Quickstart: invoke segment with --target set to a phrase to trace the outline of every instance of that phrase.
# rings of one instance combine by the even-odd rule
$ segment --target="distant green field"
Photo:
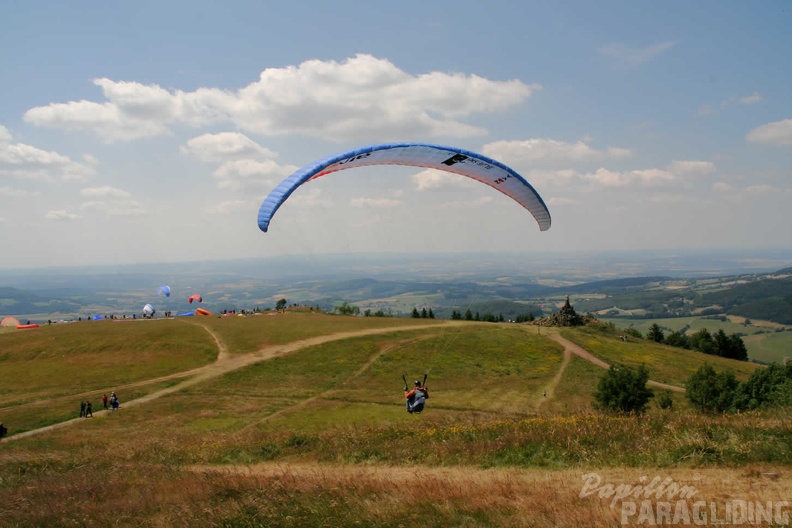
[[[633,366],[646,365],[650,371],[650,379],[659,382],[684,387],[689,376],[706,363],[711,365],[717,370],[732,370],[740,381],[745,379],[757,368],[757,364],[726,359],[697,352],[658,344],[649,341],[630,338],[625,342],[612,335],[605,334],[597,330],[585,328],[586,329],[566,329],[561,332],[563,336],[579,345],[609,364],[618,363]]]
[[[654,323],[658,324],[667,335],[671,331],[678,331],[689,325],[686,335],[690,335],[704,328],[712,333],[722,330],[729,335],[734,334],[742,335],[748,351],[749,358],[765,362],[782,361],[784,357],[792,355],[792,332],[765,333],[782,325],[757,321],[747,326],[743,324],[730,321],[723,321],[701,317],[685,317],[681,318],[634,319],[618,318],[600,318],[602,322],[611,323],[620,329],[635,328],[644,335]]]
[[[744,340],[748,349],[750,358],[769,363],[774,362],[783,362],[785,358],[792,358],[792,332],[787,331],[783,332],[767,333],[747,336]]]

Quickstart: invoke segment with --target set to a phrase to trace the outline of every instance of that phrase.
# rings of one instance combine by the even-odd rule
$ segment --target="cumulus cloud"
[[[547,205],[552,206],[564,206],[577,205],[581,203],[581,201],[563,197],[554,197],[547,200]]]
[[[717,169],[714,163],[706,161],[680,161],[674,160],[669,166],[669,171],[678,176],[703,176],[712,173]]]
[[[261,203],[250,200],[232,200],[230,201],[224,201],[212,206],[208,206],[205,210],[207,214],[223,215],[227,215],[240,212],[241,211],[247,213],[253,208],[257,207]]]
[[[129,199],[123,199],[121,200],[99,200],[83,202],[80,207],[83,209],[90,209],[102,212],[109,216],[137,216],[149,214],[149,212],[140,202]]]
[[[387,60],[360,54],[341,62],[310,60],[295,66],[264,69],[257,81],[234,92],[213,88],[201,88],[192,92],[165,89],[159,86],[99,78],[92,82],[103,90],[105,102],[77,101],[50,104],[28,110],[24,117],[26,121],[41,126],[93,132],[108,142],[125,141],[168,134],[174,124],[199,125],[228,122],[245,131],[266,135],[296,134],[330,140],[392,139],[410,136],[428,137],[481,135],[486,131],[461,121],[472,114],[502,111],[521,103],[542,87],[517,80],[497,81],[478,76],[434,71],[418,75],[408,74]]]
[[[74,214],[61,209],[62,210],[52,210],[46,213],[45,218],[50,220],[54,220],[69,221],[78,219],[82,218],[80,215]]]
[[[630,47],[620,43],[615,43],[606,45],[600,48],[600,53],[614,59],[620,64],[626,66],[634,66],[648,61],[671,49],[676,45],[676,41],[667,41],[645,47],[639,48]]]
[[[255,189],[270,188],[275,184],[294,172],[299,168],[291,165],[281,165],[273,160],[258,161],[249,159],[224,162],[212,175],[218,180],[218,188],[240,191],[247,189]]]
[[[513,141],[498,141],[487,144],[483,147],[483,153],[488,156],[505,162],[510,165],[552,165],[598,161],[606,159],[622,159],[630,157],[632,153],[629,149],[621,148],[608,148],[604,150],[596,150],[583,141],[571,143],[550,139],[528,139]]]
[[[377,208],[394,207],[402,204],[401,200],[389,198],[372,198],[361,197],[357,198],[350,199],[350,205],[353,207],[373,207]]]
[[[17,197],[32,196],[36,196],[40,194],[39,192],[35,191],[28,191],[20,189],[17,189],[5,186],[6,187],[0,187],[0,196]]]
[[[699,177],[713,173],[716,169],[715,163],[706,161],[674,161],[665,169],[655,168],[626,171],[616,171],[601,167],[594,172],[583,172],[572,169],[552,170],[531,170],[523,172],[526,179],[539,190],[550,187],[574,187],[591,186],[605,188],[640,187],[661,187],[673,184],[681,184],[693,177]]]
[[[80,195],[91,197],[105,197],[126,198],[130,196],[129,192],[109,186],[103,186],[101,187],[85,188],[80,191]]]
[[[220,162],[250,158],[254,159],[263,158],[272,158],[277,157],[276,153],[260,145],[243,134],[231,132],[225,132],[216,134],[205,134],[188,140],[186,144],[180,147],[182,153],[190,155],[203,162]]]
[[[787,119],[778,121],[759,126],[751,130],[747,136],[747,141],[757,143],[779,145],[792,145],[792,119]]]
[[[73,181],[82,180],[94,174],[97,161],[93,156],[86,155],[82,163],[52,151],[46,151],[30,145],[12,142],[12,136],[8,129],[0,125],[0,176],[4,175],[22,179],[52,181],[57,177],[66,181]]]
[[[739,102],[744,105],[750,105],[755,104],[760,102],[764,99],[759,92],[755,91],[752,95],[739,98]]]
[[[447,202],[439,205],[440,209],[448,210],[461,209],[467,209],[476,208],[493,202],[493,197],[489,196],[482,196],[476,199],[464,201],[457,201]]]
[[[449,186],[469,186],[471,182],[476,183],[468,178],[455,174],[433,169],[428,169],[410,176],[418,191],[437,189]]]
[[[725,182],[717,182],[712,185],[713,192],[714,191],[722,193],[732,192],[737,189],[732,185]]]
[[[181,152],[204,162],[220,162],[219,167],[212,173],[218,181],[218,188],[234,191],[269,188],[297,170],[298,167],[291,165],[282,165],[275,161],[276,153],[260,145],[241,133],[224,132],[216,134],[205,134],[191,139],[184,145],[180,147]]]

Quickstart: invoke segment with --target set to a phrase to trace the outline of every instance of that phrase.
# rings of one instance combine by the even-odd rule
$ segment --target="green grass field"
[[[425,526],[598,526],[619,524],[618,512],[605,502],[580,500],[581,475],[596,470],[611,482],[637,482],[641,475],[663,474],[697,486],[703,501],[727,495],[752,500],[778,500],[792,492],[792,419],[788,409],[717,417],[700,415],[687,408],[681,395],[675,394],[675,411],[661,411],[653,404],[643,418],[602,415],[592,409],[592,394],[604,370],[579,357],[564,358],[562,346],[526,325],[365,318],[289,312],[275,316],[64,325],[0,336],[0,369],[17,373],[3,388],[0,417],[13,435],[0,443],[0,526],[396,526],[419,523]],[[708,358],[689,352],[643,342],[625,343],[596,329],[562,332],[606,361],[647,362],[656,380],[680,384],[687,373]],[[123,408],[88,419],[75,419],[80,399],[108,389],[118,391]],[[427,373],[430,398],[421,416],[405,413],[401,373],[410,381]],[[713,362],[745,377],[756,365]],[[59,423],[61,427],[33,434],[35,428]]]
[[[744,318],[736,317],[731,317],[726,321],[701,317],[684,317],[680,318],[633,319],[619,318],[601,318],[603,322],[610,323],[621,329],[634,328],[645,335],[651,326],[656,323],[668,334],[668,330],[675,331],[688,327],[686,334],[690,335],[704,328],[713,333],[722,330],[728,334],[741,334],[748,350],[749,359],[765,362],[782,361],[784,357],[792,355],[792,333],[780,332],[775,336],[777,329],[785,329],[785,325],[764,321],[753,321],[748,325],[743,324]]]

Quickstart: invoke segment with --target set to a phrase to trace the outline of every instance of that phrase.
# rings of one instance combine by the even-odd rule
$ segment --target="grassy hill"
[[[580,499],[581,475],[597,470],[607,482],[637,483],[642,475],[661,474],[698,488],[697,500],[715,500],[725,494],[747,500],[781,500],[792,492],[792,480],[783,469],[792,466],[792,416],[784,410],[743,415],[703,416],[686,409],[676,394],[676,411],[661,411],[654,406],[643,419],[603,415],[592,410],[592,392],[604,370],[577,356],[569,356],[546,334],[554,330],[524,325],[331,316],[304,310],[277,315],[128,322],[85,322],[0,334],[0,371],[4,372],[0,416],[13,435],[51,423],[60,424],[52,430],[0,442],[0,524],[12,526],[393,526],[419,523],[426,526],[598,526],[619,524],[619,511],[598,498]],[[597,330],[563,331],[563,335],[606,361],[647,362],[656,380],[680,384],[691,370],[706,361],[744,376],[758,367],[642,342],[626,342]],[[422,415],[405,413],[401,375],[419,379],[426,371],[431,396]],[[123,404],[119,411],[77,420],[78,401],[115,390]]]

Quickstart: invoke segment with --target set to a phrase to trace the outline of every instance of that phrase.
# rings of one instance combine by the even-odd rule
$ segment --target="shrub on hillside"
[[[695,408],[704,412],[725,412],[733,409],[739,384],[733,372],[727,371],[716,373],[712,365],[706,364],[690,376],[686,384],[686,397]]]
[[[644,412],[649,401],[654,395],[652,390],[647,388],[646,384],[649,379],[649,372],[644,364],[636,369],[621,365],[612,365],[603,377],[599,381],[598,387],[594,395],[596,402],[596,406],[600,409],[612,412],[627,414],[640,414]]]
[[[746,381],[740,384],[735,400],[735,406],[739,409],[751,410],[769,406],[784,406],[792,403],[792,364],[782,365],[773,362],[766,368],[760,368],[754,371]]]

